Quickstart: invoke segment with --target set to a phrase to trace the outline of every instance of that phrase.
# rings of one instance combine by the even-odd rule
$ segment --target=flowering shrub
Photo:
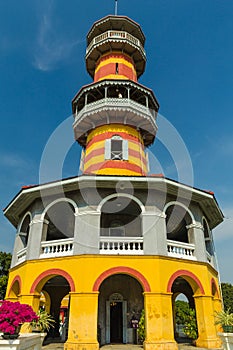
[[[16,328],[25,322],[30,322],[34,320],[38,320],[38,316],[36,314],[30,306],[26,304],[21,304],[18,302],[3,301],[2,305],[0,307],[0,330],[4,333],[14,334],[16,330]]]

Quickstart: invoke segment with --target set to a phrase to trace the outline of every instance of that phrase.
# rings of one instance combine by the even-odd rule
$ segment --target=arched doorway
[[[114,275],[107,278],[103,281],[99,289],[98,328],[99,341],[101,345],[112,343],[134,343],[136,340],[133,325],[134,321],[139,321],[143,306],[143,289],[139,282],[134,278],[128,275],[119,273],[119,274]]]
[[[192,342],[192,335],[196,339],[198,335],[198,332],[196,319],[195,302],[193,296],[194,293],[190,284],[183,277],[179,276],[174,281],[172,285],[171,292],[173,293],[172,298],[173,310],[174,330],[174,334],[175,340],[179,343],[188,342]],[[186,323],[188,320],[188,326]]]
[[[54,328],[50,328],[49,333],[48,331],[47,339],[51,338],[64,341],[67,339],[69,319],[69,300],[67,300],[68,296],[70,292],[74,291],[75,288],[73,280],[69,274],[62,270],[56,269],[52,269],[42,273],[42,274],[38,276],[32,285],[31,289],[31,293],[40,294],[40,299],[38,307],[42,306],[55,320],[55,324]],[[64,301],[67,307],[66,314],[66,320],[63,316],[63,324],[65,320],[65,324],[66,330],[63,329],[63,338],[61,331],[61,320],[62,316],[61,311],[63,305],[64,307]]]
[[[62,276],[57,276],[50,278],[44,285],[42,289],[42,293],[49,296],[50,302],[50,309],[49,313],[53,316],[56,322],[54,328],[50,328],[49,332],[48,333],[48,337],[55,338],[61,338],[61,329],[60,331],[61,323],[61,312],[62,302],[64,298],[70,291],[70,287],[68,281]],[[67,319],[65,324],[66,326],[66,330],[62,332],[67,335],[68,323],[68,311],[66,315]],[[66,341],[66,336],[64,337],[60,340]],[[64,324],[64,319],[63,322]]]

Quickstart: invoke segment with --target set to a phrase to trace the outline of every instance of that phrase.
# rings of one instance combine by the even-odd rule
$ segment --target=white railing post
[[[196,256],[195,255],[195,246],[196,245],[187,243],[170,240],[167,240],[167,250],[168,256],[179,258],[187,259],[192,260],[197,260]]]

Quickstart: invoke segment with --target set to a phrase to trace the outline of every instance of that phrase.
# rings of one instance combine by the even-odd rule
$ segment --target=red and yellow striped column
[[[94,82],[106,79],[116,79],[137,81],[137,75],[134,63],[131,57],[125,54],[118,52],[112,52],[101,56],[97,63],[94,76]]]
[[[118,175],[139,176],[145,176],[147,173],[147,162],[144,150],[144,146],[142,138],[139,132],[134,128],[129,126],[118,124],[109,124],[111,125],[100,126],[94,130],[88,135],[83,167],[83,173],[86,174]],[[106,140],[111,140],[111,138],[116,136],[121,138],[122,140],[126,140],[127,150],[127,159],[123,159],[119,160],[115,159],[106,159]]]

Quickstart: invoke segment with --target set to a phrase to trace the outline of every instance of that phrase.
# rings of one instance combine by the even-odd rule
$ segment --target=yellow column
[[[19,302],[22,304],[27,304],[31,306],[36,313],[39,309],[40,295],[40,294],[36,293],[38,294],[19,295]]]
[[[64,350],[95,350],[99,349],[99,345],[97,339],[97,327],[98,305],[98,292],[84,293],[76,293],[72,292],[70,295],[70,305],[69,324],[68,339],[64,346]]]
[[[172,293],[144,293],[145,319],[146,334],[146,338],[144,344],[144,350],[152,350],[156,349],[165,350],[177,350],[178,348],[177,344],[174,339],[173,315],[172,308]]]
[[[208,349],[219,348],[221,347],[221,342],[217,335],[216,328],[214,324],[215,322],[214,317],[214,313],[213,296],[203,295],[198,296],[194,296],[195,302],[196,314],[198,330],[198,338],[196,342],[197,347],[204,347]]]
[[[22,304],[27,304],[31,306],[36,313],[39,309],[40,295],[38,294],[30,294],[28,295],[19,295],[19,302]],[[26,333],[31,332],[31,329],[28,323],[24,323],[21,328],[20,333]]]

